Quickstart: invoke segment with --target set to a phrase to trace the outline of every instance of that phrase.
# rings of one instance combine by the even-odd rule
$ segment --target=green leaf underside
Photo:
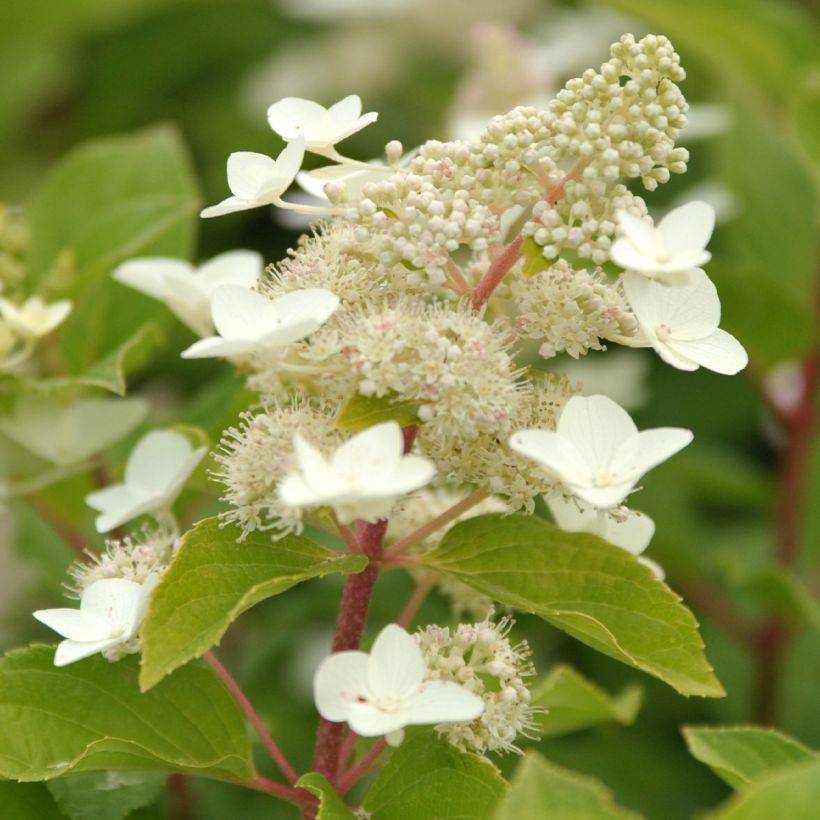
[[[554,668],[547,677],[538,683],[532,690],[532,704],[548,709],[547,713],[537,715],[541,737],[554,737],[600,724],[613,723],[629,725],[634,722],[643,700],[643,689],[638,685],[627,686],[619,695],[611,696],[571,667],[562,664]]]
[[[14,820],[50,820],[63,817],[53,798],[43,783],[24,783],[0,782],[0,805],[4,817]]]
[[[815,761],[820,763],[820,755],[789,736],[778,731],[761,727],[745,726],[707,727],[689,726],[683,728],[682,732],[690,752],[696,759],[710,767],[719,777],[733,787],[743,786],[776,768],[785,767],[800,763]]]
[[[253,533],[237,544],[238,531],[234,526],[220,527],[218,518],[209,518],[200,522],[183,536],[181,546],[171,566],[153,594],[141,635],[143,646],[140,684],[144,690],[148,690],[176,668],[199,656],[218,643],[230,624],[243,612],[263,600],[278,594],[303,581],[335,572],[354,573],[362,571],[368,562],[364,555],[341,554],[325,548],[304,537],[290,535],[273,542],[269,533]]]
[[[340,429],[354,431],[359,431],[383,422],[395,421],[402,426],[417,424],[419,420],[418,416],[419,404],[411,401],[397,401],[394,396],[387,395],[382,397],[364,396],[356,392],[340,411],[335,421],[335,426]]]
[[[320,801],[316,820],[352,820],[355,815],[348,809],[343,800],[325,777],[318,773],[313,772],[304,775],[297,781],[296,785],[305,789],[317,797]]]
[[[436,818],[440,820],[454,820],[458,818],[491,818],[495,807],[509,786],[495,767],[477,756],[463,752],[429,733],[406,741],[396,750],[377,778],[364,800],[363,808],[380,820],[406,820],[410,818]]]
[[[250,741],[240,709],[211,671],[200,665],[184,668],[147,694],[139,691],[137,658],[132,656],[112,664],[98,655],[59,669],[53,665],[53,647],[39,645],[12,651],[0,659],[0,724],[4,728],[0,754],[0,776],[24,781],[47,780],[74,772],[105,771],[114,769],[171,770],[217,777],[251,777]]]
[[[65,815],[72,820],[122,820],[133,811],[155,802],[165,789],[167,777],[165,773],[151,772],[119,772],[110,771],[79,774],[48,781],[46,785],[53,798]]]
[[[820,761],[811,763],[797,764],[755,781],[748,785],[744,790],[721,806],[719,810],[708,816],[708,820],[799,820],[816,820],[820,803]]]
[[[534,751],[529,751],[519,765],[511,781],[511,787],[494,816],[494,820],[519,820],[530,817],[542,817],[551,820],[637,820],[641,816],[616,804],[609,789],[598,780],[557,766]]]
[[[458,524],[445,535],[438,548],[422,558],[426,564],[450,575],[502,603],[539,616],[593,648],[663,680],[684,695],[721,696],[725,693],[706,659],[694,615],[680,602],[680,598],[631,554],[587,533],[566,533],[540,519],[531,516],[494,514],[476,517]]]

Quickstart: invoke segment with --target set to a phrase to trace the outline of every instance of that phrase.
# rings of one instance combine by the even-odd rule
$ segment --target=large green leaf
[[[405,820],[409,818],[436,818],[440,820],[491,818],[495,807],[507,789],[507,785],[496,768],[481,758],[460,751],[450,744],[429,734],[424,734],[402,744],[395,752],[374,783],[364,800],[363,808],[378,820]]]
[[[53,647],[34,646],[13,651],[0,659],[0,723],[3,727],[3,741],[0,745],[0,777],[27,781],[46,780],[73,772],[102,771],[113,769],[158,770],[168,769],[218,777],[247,777],[252,774],[249,739],[241,711],[211,670],[199,665],[184,668],[147,694],[139,693],[137,661],[133,656],[112,664],[98,656],[59,669],[53,665]]]
[[[32,240],[28,263],[30,280],[34,288],[45,280],[50,291],[71,296],[75,307],[63,327],[61,350],[71,372],[82,372],[133,335],[137,328],[156,315],[156,303],[111,280],[109,273],[125,258],[150,255],[189,257],[194,246],[199,198],[186,151],[175,129],[168,127],[157,127],[131,135],[102,138],[83,144],[67,155],[51,172],[30,205]]]
[[[47,781],[47,788],[65,815],[73,820],[121,820],[137,809],[155,802],[165,789],[167,776],[160,772],[124,772],[109,771],[84,773]]]
[[[709,820],[774,820],[779,817],[785,820],[816,820],[820,803],[820,761],[810,763],[798,764],[763,777],[753,782],[739,794],[731,799],[713,814],[709,814]]]
[[[519,764],[511,781],[511,787],[495,813],[494,820],[520,820],[527,817],[542,817],[551,820],[637,820],[641,815],[617,805],[608,789],[600,781],[555,765],[536,752],[530,750]]]
[[[218,518],[210,518],[200,522],[183,537],[181,546],[172,564],[154,593],[142,631],[143,651],[140,685],[147,690],[176,668],[201,655],[218,642],[231,623],[243,612],[260,601],[278,594],[305,580],[335,572],[352,573],[363,571],[368,561],[363,554],[343,554],[327,549],[304,537],[288,536],[273,542],[269,533],[253,533],[241,543],[237,543],[238,531],[234,526],[221,527]]]
[[[438,548],[422,558],[427,565],[453,576],[498,601],[524,611],[534,613],[601,652],[658,677],[685,695],[720,696],[725,693],[703,654],[703,644],[693,614],[680,603],[680,598],[631,554],[587,533],[567,533],[534,516],[494,514],[476,517],[455,525],[444,537]]]
[[[337,792],[324,776],[315,772],[303,775],[295,784],[314,794],[319,800],[319,807],[316,816],[316,820],[353,820],[354,816]]]
[[[818,754],[789,736],[772,729],[750,726],[726,726],[720,727],[698,726],[686,726],[682,731],[688,747],[693,756],[710,767],[716,774],[733,787],[743,786],[777,768],[804,762],[820,761]]]
[[[560,665],[552,669],[549,675],[532,688],[532,701],[534,705],[546,708],[547,712],[536,717],[542,737],[561,735],[602,724],[611,723],[630,725],[634,722],[643,699],[643,688],[637,685],[627,686],[619,695],[611,696],[568,665]]]
[[[365,396],[356,392],[342,408],[335,420],[336,427],[344,430],[359,431],[386,421],[395,421],[403,426],[417,424],[419,406],[417,402],[397,400],[389,395],[381,397]]]

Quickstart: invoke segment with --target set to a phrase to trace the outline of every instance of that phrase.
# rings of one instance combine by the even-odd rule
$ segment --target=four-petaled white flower
[[[279,488],[279,496],[286,505],[297,507],[331,506],[344,524],[358,518],[371,522],[387,517],[396,498],[426,485],[435,475],[435,465],[424,457],[404,453],[404,441],[400,426],[394,420],[370,427],[354,436],[335,451],[328,460],[298,434],[293,437],[298,471],[284,478]]]
[[[289,142],[276,160],[266,155],[253,152],[235,152],[229,156],[227,164],[228,185],[233,195],[215,205],[205,208],[201,213],[202,217],[207,218],[273,204],[283,207],[290,207],[280,197],[289,188],[300,168],[304,157],[305,141],[302,136]]]
[[[608,397],[597,395],[585,397],[575,395],[566,403],[555,430],[525,430],[514,433],[509,440],[512,449],[536,461],[561,483],[567,491],[598,509],[609,509],[617,506],[626,498],[643,474],[686,446],[693,438],[691,431],[679,428],[658,428],[639,432],[628,413]]]
[[[250,289],[255,285],[264,268],[263,259],[257,252],[238,250],[220,254],[196,268],[184,260],[159,257],[136,258],[123,263],[113,273],[114,279],[164,303],[180,320],[200,337],[212,333],[211,304],[214,291],[222,285],[235,285]]]
[[[359,95],[350,95],[327,109],[314,101],[301,98],[290,97],[284,98],[268,107],[267,117],[271,128],[288,143],[303,136],[305,150],[332,158],[336,158],[334,145],[377,120],[378,112],[372,112],[362,115],[362,103]]]
[[[65,638],[58,646],[54,658],[54,666],[63,666],[126,643],[137,637],[145,615],[151,593],[158,583],[159,577],[153,573],[141,584],[122,578],[101,579],[91,584],[82,594],[79,609],[63,608],[40,610],[33,613],[35,618]]]
[[[715,211],[709,204],[701,201],[692,201],[668,213],[655,228],[648,219],[641,219],[621,210],[616,215],[622,234],[611,246],[611,259],[621,267],[654,278],[683,274],[708,262],[712,256],[706,249],[715,224]]]
[[[317,330],[339,306],[339,300],[331,291],[320,288],[309,288],[291,292],[273,299],[242,287],[226,285],[214,291],[211,307],[213,322],[219,334],[199,340],[182,352],[182,358],[231,357],[286,345],[303,338]]]
[[[414,638],[398,625],[389,623],[378,635],[369,654],[359,651],[344,651],[329,656],[318,666],[314,679],[314,698],[318,711],[325,719],[336,722],[347,722],[352,730],[362,737],[385,736],[389,745],[400,745],[404,735],[403,728],[409,725],[427,725],[470,721],[480,717],[484,709],[484,701],[455,682],[438,680],[425,681],[426,666],[420,649]]]
[[[16,333],[27,339],[36,339],[46,335],[52,331],[66,319],[72,308],[72,302],[68,300],[61,300],[47,304],[38,296],[32,296],[20,305],[16,305],[8,300],[0,298],[0,315]]]
[[[732,375],[743,369],[748,363],[748,357],[745,350],[735,337],[719,328],[721,309],[716,287],[702,269],[692,269],[685,284],[666,286],[638,274],[626,272],[623,276],[624,291],[646,340],[666,362],[679,369],[692,371],[701,366],[722,374]]]
[[[107,532],[140,515],[148,513],[163,513],[168,511],[188,478],[208,450],[204,446],[194,450],[185,435],[170,430],[149,432],[141,438],[132,451],[126,464],[123,482],[91,493],[85,499],[87,504],[100,513],[95,522],[98,533]]]
[[[577,498],[558,495],[545,499],[557,526],[567,532],[587,532],[598,536],[612,544],[637,556],[639,561],[647,565],[660,579],[664,578],[663,570],[656,562],[641,556],[655,532],[655,525],[652,519],[643,513],[622,507],[616,510],[599,510],[585,504]]]

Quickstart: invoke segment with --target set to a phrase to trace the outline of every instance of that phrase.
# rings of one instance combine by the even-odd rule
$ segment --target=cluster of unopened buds
[[[201,338],[182,357],[223,357],[243,366],[262,401],[222,438],[215,476],[224,486],[224,523],[238,522],[243,533],[268,528],[276,537],[301,530],[306,516],[348,533],[350,523],[388,520],[410,493],[448,492],[458,514],[492,496],[507,510],[533,510],[535,498],[544,495],[558,528],[595,534],[638,557],[655,532],[652,520],[624,505],[643,475],[690,443],[692,432],[672,427],[639,431],[627,412],[605,395],[582,396],[566,377],[525,370],[521,353],[533,338],[547,359],[564,352],[576,358],[611,343],[653,349],[674,368],[734,374],[748,363],[740,342],[719,327],[721,303],[704,269],[714,222],[714,210],[698,200],[670,212],[655,226],[642,199],[624,184],[635,179],[649,191],[686,169],[687,152],[676,144],[688,107],[676,83],[684,78],[678,56],[664,36],[623,36],[604,65],[571,81],[547,109],[519,108],[492,119],[478,141],[428,142],[407,156],[397,141],[386,144],[386,163],[364,163],[341,156],[335,144],[377,120],[351,95],[327,109],[312,101],[288,98],[269,107],[269,125],[287,144],[277,159],[245,151],[231,155],[226,166],[231,197],[202,211],[204,218],[271,205],[328,218],[265,275],[258,255],[243,250],[224,254],[197,268],[173,259],[137,259],[120,266],[114,278],[162,301]],[[320,665],[314,686],[317,709],[328,721],[347,721],[355,733],[399,742],[405,725],[433,724],[455,744],[483,752],[515,749],[515,737],[534,730],[526,682],[529,653],[506,642],[507,621],[446,628],[429,627],[414,638],[395,624],[382,629],[369,655],[357,650],[335,653]],[[142,580],[98,579],[82,592],[80,615],[51,609],[36,615],[66,637],[56,661],[62,663],[132,641],[158,569]],[[155,513],[162,526],[182,483],[204,453],[183,441],[156,450],[163,464],[149,469],[144,454],[159,441],[145,438],[131,456],[123,484],[88,496],[102,532],[144,513]],[[295,179],[317,202],[297,205],[283,197]],[[332,160],[325,168],[300,173],[305,151]],[[368,416],[380,420],[363,429],[346,421]],[[497,692],[483,687],[486,674],[498,678]],[[411,545],[405,537],[392,548],[396,555]],[[660,579],[661,567],[640,557]]]

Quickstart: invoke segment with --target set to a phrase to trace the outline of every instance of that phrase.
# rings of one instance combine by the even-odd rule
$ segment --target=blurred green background
[[[262,209],[198,224],[197,208],[226,196],[225,159],[232,150],[278,153],[282,145],[266,125],[265,108],[281,96],[305,96],[327,104],[353,92],[381,116],[377,124],[352,138],[345,153],[362,159],[380,155],[386,141],[397,137],[409,148],[428,138],[447,138],[468,122],[533,99],[547,99],[567,78],[608,58],[608,44],[625,31],[666,33],[677,48],[690,77],[682,87],[691,103],[708,104],[693,121],[690,171],[646,199],[660,212],[681,199],[705,196],[721,206],[709,272],[721,293],[725,328],[741,338],[753,362],[739,378],[675,371],[649,359],[648,402],[634,414],[639,427],[680,425],[696,432],[693,447],[651,475],[637,505],[657,520],[657,534],[649,551],[701,620],[709,656],[729,694],[725,701],[685,701],[670,690],[524,617],[516,629],[532,643],[539,671],[566,660],[611,691],[639,681],[646,699],[635,725],[591,729],[544,741],[540,748],[555,761],[602,778],[624,804],[657,818],[691,818],[728,794],[724,784],[687,754],[678,727],[697,722],[773,722],[809,744],[820,745],[820,571],[820,449],[810,437],[800,445],[806,456],[797,490],[782,485],[791,434],[772,410],[795,384],[794,365],[816,355],[820,130],[820,54],[816,4],[766,0],[623,0],[600,3],[468,0],[417,0],[413,2],[218,0],[34,0],[4,5],[0,15],[0,201],[31,224],[23,289],[74,297],[77,309],[54,350],[44,352],[53,377],[80,371],[152,318],[162,337],[133,371],[128,387],[152,403],[147,425],[191,423],[214,441],[248,401],[226,364],[179,362],[177,351],[189,342],[187,333],[151,301],[109,281],[116,255],[59,260],[49,231],[59,218],[77,233],[111,230],[98,226],[110,181],[145,174],[176,197],[171,226],[139,250],[187,255],[196,261],[239,246],[257,249],[270,261],[280,258],[299,234]],[[341,586],[327,579],[305,585],[258,607],[231,631],[220,653],[244,684],[296,765],[308,765],[314,718],[307,681],[328,640]],[[76,520],[94,550],[103,545],[82,502],[92,477],[83,474],[5,504],[0,529],[0,648],[46,637],[30,616],[31,609],[59,605],[60,585],[73,554],[61,535],[60,521]],[[280,816],[267,797],[193,780],[135,818],[209,818]],[[409,592],[409,580],[388,576],[379,584],[372,623],[395,618],[394,601]],[[777,554],[784,504],[797,491],[803,500],[792,558]],[[61,158],[74,149],[109,151],[110,174],[88,178]],[[188,523],[216,505],[203,466],[182,502]],[[38,471],[32,455],[0,441],[1,476],[18,480]],[[772,623],[786,631],[779,656],[766,659],[761,637]],[[433,598],[420,621],[448,620],[446,603]],[[133,436],[107,453],[114,472],[120,469]],[[113,135],[130,135],[126,140],[89,148],[87,142]],[[142,225],[139,212],[116,230]]]

